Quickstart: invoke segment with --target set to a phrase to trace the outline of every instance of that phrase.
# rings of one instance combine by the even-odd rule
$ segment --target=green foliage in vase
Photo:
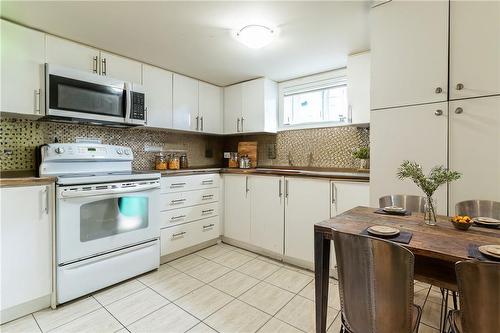
[[[352,152],[352,155],[353,157],[359,159],[369,159],[370,157],[370,152],[369,147],[361,147]]]
[[[443,166],[434,166],[426,177],[424,174],[422,168],[419,164],[413,161],[404,161],[398,169],[397,174],[398,178],[402,180],[409,178],[425,193],[427,197],[431,197],[437,189],[440,186],[449,182],[460,179],[462,174],[458,172],[449,170]]]

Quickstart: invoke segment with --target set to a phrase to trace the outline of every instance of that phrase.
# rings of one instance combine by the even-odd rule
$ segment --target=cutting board
[[[251,167],[256,169],[257,165],[257,144],[256,140],[251,142],[239,142],[238,145],[238,152],[239,156],[248,155],[251,161]]]

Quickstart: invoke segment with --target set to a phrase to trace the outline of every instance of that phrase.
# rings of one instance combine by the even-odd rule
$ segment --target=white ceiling
[[[142,1],[124,2],[108,1],[92,2],[56,1],[52,2],[38,1],[31,2],[11,1],[1,1],[1,16],[22,24],[161,67],[222,86],[262,76],[278,81],[346,66],[346,55],[369,49],[368,26],[369,1],[295,2],[243,2],[239,1],[223,2],[148,2]],[[231,31],[248,24],[261,24],[280,29],[278,38],[265,48],[257,50],[249,49],[232,38]]]

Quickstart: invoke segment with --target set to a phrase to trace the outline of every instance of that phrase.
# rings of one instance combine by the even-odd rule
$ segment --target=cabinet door
[[[9,22],[1,20],[1,112],[8,112],[33,115],[43,115],[43,94],[42,90],[43,82],[43,65],[45,61],[45,35],[37,31],[25,28]]]
[[[348,56],[347,71],[347,92],[348,98],[349,116],[351,123],[356,124],[369,123],[370,119],[370,53],[368,52],[359,54]]]
[[[138,84],[142,84],[142,63],[126,58],[113,54],[101,51],[100,54],[100,69],[101,75],[103,75],[122,80]]]
[[[423,168],[425,173],[429,172],[431,168],[437,165],[447,165],[447,103],[437,103],[426,105],[405,107],[374,111],[371,112],[370,136],[371,144],[370,177],[370,194],[371,206],[378,207],[378,201],[381,196],[392,194],[400,194],[423,195],[422,191],[410,180],[401,181],[397,178],[396,173],[398,168],[404,160],[417,161]],[[446,214],[447,203],[446,186],[442,186],[435,194],[439,214]]]
[[[224,188],[225,194],[224,207],[224,235],[229,238],[243,242],[250,243],[250,196],[248,192],[248,176],[240,175],[224,175]]]
[[[143,65],[143,84],[145,91],[145,102],[147,110],[147,126],[162,128],[172,128],[172,73],[168,71],[155,67],[147,65]]]
[[[301,260],[312,264],[314,260],[314,224],[326,220],[330,218],[330,182],[326,180],[299,178],[291,178],[285,178],[286,186],[285,193],[285,256]]]
[[[448,33],[448,1],[423,2],[415,1],[393,1],[371,9],[371,102],[371,108],[376,109],[442,101],[447,101]]]
[[[500,94],[500,1],[450,1],[450,99],[455,99]],[[462,84],[463,88],[457,90],[457,84]]]
[[[222,134],[222,88],[200,81],[199,84],[199,105],[200,127],[200,131],[208,133]]]
[[[242,83],[242,109],[241,132],[261,132],[265,130],[265,107],[264,103],[265,93],[265,79],[260,79],[253,80]]]
[[[1,279],[1,306],[2,310],[51,294],[52,290],[52,211],[51,200],[53,193],[51,186],[32,186],[28,187],[1,188],[1,258],[2,262]],[[29,205],[20,206],[21,202],[29,203]]]
[[[47,62],[51,64],[59,65],[72,68],[79,70],[98,74],[99,70],[99,50],[94,48],[49,35],[46,36],[47,58]]]
[[[251,244],[272,252],[283,255],[284,226],[284,197],[283,193],[284,181],[284,177],[258,176],[249,176],[249,185],[251,201]]]
[[[450,168],[463,174],[461,179],[450,184],[450,214],[454,213],[456,203],[466,200],[487,200],[500,201],[500,96],[495,96],[450,102]]]
[[[359,182],[331,181],[331,185],[332,195],[331,193],[332,201],[332,212],[331,217],[335,216],[358,206],[370,206],[369,195],[369,183]]]
[[[173,73],[173,129],[198,131],[200,127],[198,113],[198,81],[191,78]]]
[[[230,86],[224,88],[224,111],[223,109],[224,119],[223,123],[224,129],[224,134],[233,134],[239,132],[241,127],[242,103],[242,84],[238,84]]]

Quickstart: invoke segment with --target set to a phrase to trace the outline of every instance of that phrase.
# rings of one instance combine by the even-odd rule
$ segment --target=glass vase
[[[437,224],[436,213],[436,208],[435,210],[436,204],[436,200],[431,196],[429,196],[425,198],[424,207],[424,222],[428,225],[429,225],[433,226]]]

